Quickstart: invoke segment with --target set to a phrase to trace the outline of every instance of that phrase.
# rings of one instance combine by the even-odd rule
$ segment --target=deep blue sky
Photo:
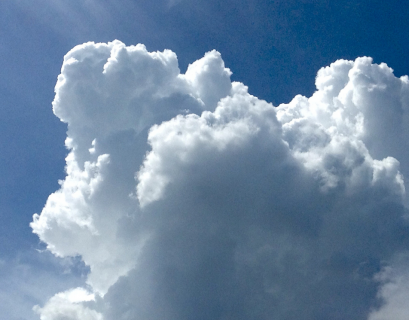
[[[205,52],[214,49],[220,52],[226,64],[233,72],[232,79],[240,81],[249,86],[251,93],[276,105],[290,101],[296,94],[311,95],[314,89],[314,81],[317,70],[340,58],[351,59],[364,55],[373,57],[376,63],[385,62],[394,69],[397,76],[409,74],[409,43],[407,39],[409,32],[409,1],[349,0],[345,1],[281,0],[270,1],[228,0],[182,0],[178,1],[126,0],[122,1],[102,0],[1,0],[0,5],[0,60],[1,66],[0,89],[0,173],[1,177],[0,190],[0,259],[7,261],[15,259],[20,252],[26,252],[38,247],[38,240],[29,227],[33,213],[40,212],[49,194],[58,188],[57,180],[64,177],[64,158],[67,153],[63,146],[66,128],[52,113],[51,105],[54,95],[53,89],[60,70],[64,54],[74,46],[87,41],[104,42],[118,39],[128,45],[144,43],[150,51],[155,50],[171,49],[178,55],[181,71],[185,71],[188,64],[203,56]]]

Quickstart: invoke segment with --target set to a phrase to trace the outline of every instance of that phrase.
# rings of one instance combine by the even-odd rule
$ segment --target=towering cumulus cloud
[[[57,257],[79,256],[90,269],[86,288],[76,288],[56,294],[43,306],[34,307],[42,320],[213,320],[218,319],[253,320],[403,320],[409,317],[409,233],[407,183],[409,172],[409,77],[396,78],[386,64],[374,65],[369,57],[352,61],[340,60],[319,71],[316,80],[317,91],[309,98],[297,96],[289,103],[276,107],[249,94],[244,84],[230,81],[230,73],[218,52],[212,51],[189,66],[185,74],[180,73],[176,55],[170,51],[150,53],[141,45],[127,47],[118,40],[107,44],[87,43],[76,47],[67,54],[56,87],[53,113],[68,125],[66,145],[69,150],[66,169],[67,175],[59,190],[51,194],[41,214],[35,215],[31,228]]]

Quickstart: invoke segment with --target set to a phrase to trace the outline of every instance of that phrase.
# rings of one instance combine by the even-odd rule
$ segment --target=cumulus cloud
[[[409,308],[407,302],[407,298],[409,290],[409,284],[408,255],[407,253],[396,256],[392,266],[387,266],[374,278],[384,285],[379,289],[378,296],[383,302],[383,306],[378,310],[374,310],[369,316],[369,320],[403,320],[407,318],[409,313]]]
[[[59,293],[52,297],[43,308],[36,306],[35,305],[34,310],[41,315],[41,320],[52,320],[56,319],[65,320],[74,320],[78,319],[87,320],[102,320],[102,315],[84,306],[82,303],[95,300],[94,295],[81,288],[76,288],[67,291]]]
[[[80,256],[89,269],[87,287],[56,294],[44,307],[35,307],[42,319],[178,319],[348,319],[389,320],[406,313],[403,297],[408,294],[407,260],[403,259],[409,248],[409,231],[407,210],[408,138],[409,78],[395,78],[392,70],[365,57],[350,61],[340,60],[318,71],[316,81],[317,91],[309,98],[297,95],[290,103],[276,107],[249,94],[245,84],[230,81],[231,73],[216,50],[206,53],[203,58],[191,64],[184,74],[180,72],[176,56],[172,51],[148,52],[143,45],[131,46],[116,41],[106,44],[88,43],[75,47],[65,57],[53,104],[54,112],[68,127],[66,145],[70,152],[67,158],[66,177],[59,190],[51,195],[40,215],[35,214],[31,228],[57,257]]]

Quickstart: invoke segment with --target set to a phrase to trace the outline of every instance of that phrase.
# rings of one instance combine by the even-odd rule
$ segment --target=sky
[[[407,1],[336,1],[160,0],[156,1],[64,0],[4,0],[0,2],[0,143],[1,147],[0,166],[0,318],[12,320],[206,319],[351,320],[407,320],[409,313],[405,297],[409,295],[409,185],[409,79],[408,41],[409,17]]]

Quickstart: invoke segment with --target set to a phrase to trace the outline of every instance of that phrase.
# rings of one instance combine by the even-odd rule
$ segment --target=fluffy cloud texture
[[[409,311],[405,298],[409,295],[409,239],[407,183],[409,172],[409,77],[396,78],[386,64],[373,64],[371,58],[364,57],[351,61],[339,60],[318,72],[316,80],[317,91],[309,98],[297,96],[289,103],[276,107],[249,94],[246,86],[230,80],[231,73],[218,52],[212,51],[189,66],[184,75],[180,72],[176,55],[170,51],[150,53],[141,45],[127,47],[118,40],[107,44],[88,43],[75,47],[65,57],[53,104],[54,112],[68,127],[66,146],[70,150],[66,165],[67,176],[58,191],[51,195],[40,215],[34,215],[33,230],[57,257],[79,256],[90,269],[86,287],[55,294],[45,306],[34,307],[42,320],[93,319],[102,320],[202,320],[213,319],[388,320],[407,319]]]

